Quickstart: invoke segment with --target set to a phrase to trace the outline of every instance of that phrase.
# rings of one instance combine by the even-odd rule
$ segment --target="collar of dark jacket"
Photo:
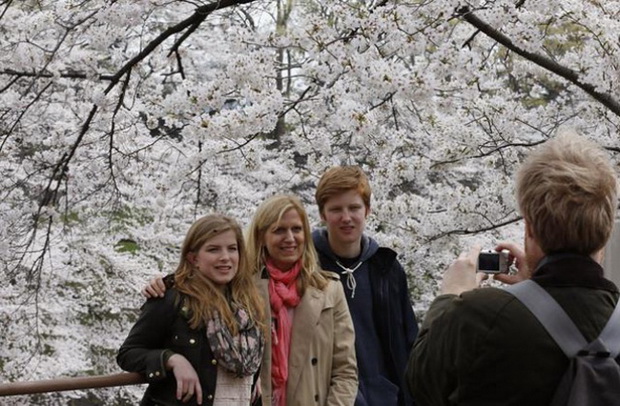
[[[574,286],[606,290],[617,293],[618,289],[614,283],[604,277],[603,267],[591,258],[586,256],[569,254],[561,254],[544,257],[531,278],[543,287],[558,286]]]
[[[386,247],[379,247],[376,254],[370,258],[370,262],[372,262],[374,266],[371,268],[382,274],[393,271],[393,265],[397,258],[397,253],[391,249]]]

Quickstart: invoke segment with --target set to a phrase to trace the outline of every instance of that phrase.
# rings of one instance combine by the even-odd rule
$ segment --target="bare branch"
[[[0,21],[3,18],[6,13],[6,12],[10,6],[13,0],[8,0],[5,7],[0,15]]]
[[[463,43],[462,48],[468,47],[469,49],[471,43],[480,32],[479,28]],[[525,2],[525,0],[518,0],[516,4],[515,3],[515,8],[518,9],[522,7]]]
[[[428,242],[432,242],[448,236],[455,235],[466,235],[479,234],[485,232],[503,227],[517,222],[523,219],[519,216],[514,218],[506,220],[507,221],[492,224],[486,227],[482,227],[477,229],[458,229],[447,231],[431,237],[428,240]]]
[[[203,176],[202,164],[201,164],[198,171],[197,186],[196,194],[196,198],[194,206],[194,216],[198,216],[197,215],[199,209],[199,205],[201,201],[202,187],[202,174]],[[198,149],[199,153],[202,152],[202,141],[198,141]]]
[[[6,142],[13,131],[20,122],[23,117],[26,113],[40,98],[43,94],[54,82],[49,82],[35,97],[21,112],[15,121],[5,134],[2,135],[6,136],[0,145],[0,150],[1,152]]]
[[[14,76],[18,79],[22,77],[52,78],[54,75],[53,73],[41,71],[37,72],[27,72],[19,71],[11,69],[5,69],[0,71],[0,75],[10,75]],[[61,78],[78,79],[87,79],[90,77],[87,74],[78,72],[65,72],[57,75]],[[98,79],[107,81],[112,80],[113,76],[111,75],[99,75]],[[4,91],[7,88],[3,88],[0,92]]]
[[[174,44],[171,48],[168,54],[168,57],[174,53],[178,54],[178,50],[180,46],[200,25],[204,20],[205,17],[206,19],[206,14],[203,19],[196,22],[189,27],[179,39],[176,40]]]
[[[182,79],[185,79],[185,73],[182,61],[182,58],[178,50],[175,50],[175,56],[177,61],[178,69],[179,70],[178,73],[180,74]]]
[[[449,160],[437,162],[430,166],[431,169],[435,169],[438,167],[443,165],[456,163],[468,159],[474,159],[486,157],[502,151],[507,148],[518,147],[533,147],[548,141],[544,139],[542,140],[530,143],[505,143],[500,145],[485,152],[479,154],[462,157],[457,158]]]
[[[112,82],[105,91],[106,95],[118,82],[123,75],[124,75],[147,56],[160,45],[171,36],[187,29],[193,31],[205,20],[208,15],[217,10],[241,4],[251,3],[256,0],[221,0],[210,4],[199,7],[195,11],[193,15],[175,25],[170,27],[154,39],[137,55],[125,64],[111,79]],[[178,40],[173,46],[172,51],[181,44]],[[187,37],[185,35],[180,38],[181,42]]]
[[[17,76],[15,77],[13,77],[6,86],[1,89],[0,88],[0,93],[2,93],[10,88],[13,84],[19,80],[19,77]],[[1,71],[0,73],[1,75]]]
[[[108,164],[111,176],[112,182],[116,191],[116,192],[120,194],[119,188],[117,184],[115,175],[113,161],[112,162],[114,147],[114,138],[116,123],[115,124],[116,117],[124,101],[128,85],[130,81],[131,72],[130,70],[127,74],[116,105],[113,114],[111,121],[111,127],[109,133],[109,143]]]

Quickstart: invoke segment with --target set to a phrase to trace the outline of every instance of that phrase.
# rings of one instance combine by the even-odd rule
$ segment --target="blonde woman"
[[[271,325],[271,334],[267,335],[265,351],[260,375],[263,406],[335,405],[353,406],[358,386],[353,327],[342,286],[336,274],[320,271],[316,252],[313,246],[307,214],[298,198],[286,195],[279,195],[266,200],[257,210],[247,236],[250,267],[256,275],[258,285],[265,302],[265,312]]]
[[[207,405],[246,406],[250,404],[253,375],[258,371],[263,353],[263,304],[249,269],[241,229],[233,219],[219,215],[209,215],[198,220],[190,227],[183,244],[180,262],[174,274],[174,282],[162,297],[149,300],[142,308],[142,312],[119,351],[117,360],[122,369],[145,374],[149,384],[140,405]]]

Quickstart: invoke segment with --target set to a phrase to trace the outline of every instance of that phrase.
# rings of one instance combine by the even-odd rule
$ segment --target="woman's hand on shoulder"
[[[162,276],[161,275],[151,279],[147,285],[143,287],[141,291],[142,295],[148,299],[158,297],[164,297],[166,289]]]
[[[176,379],[177,387],[176,396],[177,400],[181,400],[183,403],[187,402],[195,395],[198,404],[202,404],[202,390],[198,376],[195,370],[189,361],[182,355],[177,354],[173,354],[168,360],[166,364],[167,368],[172,370]]]

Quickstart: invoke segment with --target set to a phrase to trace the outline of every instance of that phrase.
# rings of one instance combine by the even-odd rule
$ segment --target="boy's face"
[[[354,243],[360,243],[365,227],[366,219],[371,210],[365,206],[361,195],[355,190],[350,190],[340,194],[329,198],[324,205],[321,215],[321,219],[326,223],[330,245],[334,246],[347,245]]]

